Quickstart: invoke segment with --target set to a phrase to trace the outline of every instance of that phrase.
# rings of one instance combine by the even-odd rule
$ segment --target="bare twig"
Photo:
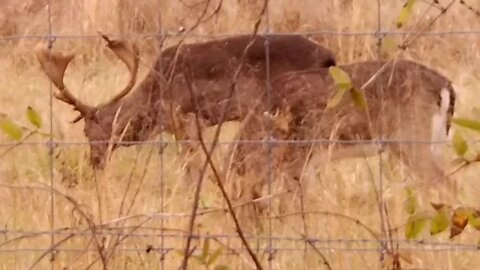
[[[476,16],[480,16],[480,10],[475,8],[464,1],[464,0],[460,0],[459,3],[464,6],[469,10],[475,14]]]
[[[317,215],[328,216],[343,219],[351,222],[357,225],[362,228],[372,236],[375,240],[379,241],[379,244],[381,244],[380,238],[377,232],[376,232],[367,225],[363,223],[358,219],[349,216],[341,213],[337,213],[328,211],[308,211],[303,213],[301,212],[296,212],[279,215],[271,217],[272,218],[278,219],[286,217],[296,216],[299,215]]]
[[[68,240],[74,237],[75,235],[73,234],[71,234],[51,246],[36,259],[32,265],[30,265],[27,269],[29,270],[34,268],[42,259]]]
[[[294,231],[302,237],[302,238],[305,242],[306,243],[311,246],[311,247],[315,252],[322,260],[324,265],[328,270],[332,270],[332,268],[325,255],[315,246],[314,242],[307,238],[304,234],[300,232],[293,226],[285,222],[281,222],[284,224],[288,226]]]
[[[61,192],[53,187],[49,186],[44,186],[44,183],[39,183],[43,186],[23,185],[12,185],[4,184],[0,183],[0,187],[22,190],[38,190],[46,192],[55,194],[55,195],[63,198],[69,202],[87,222],[89,229],[92,233],[95,245],[103,264],[104,268],[108,267],[103,252],[103,248],[96,237],[95,238],[96,232],[96,226],[94,222],[92,217],[87,213],[81,209],[80,204],[72,197],[68,195]]]
[[[198,207],[201,190],[203,180],[206,169],[209,163],[209,158],[212,154],[217,144],[221,128],[223,125],[226,114],[236,88],[236,80],[239,75],[243,65],[248,49],[252,46],[260,25],[268,6],[268,0],[264,0],[264,5],[259,16],[257,21],[254,26],[251,42],[247,45],[242,54],[240,64],[236,70],[230,84],[230,91],[226,103],[223,108],[221,116],[221,120],[216,129],[213,142],[209,151],[205,151],[207,158],[203,165],[197,184],[193,204],[191,217],[189,223],[189,234],[186,242],[184,254],[185,253],[181,268],[185,270],[187,269],[189,256],[187,255],[190,248],[192,238],[191,236],[195,222],[196,215]],[[261,265],[253,252],[248,247],[248,250],[258,269],[262,269]],[[240,234],[242,230],[238,231],[238,226],[236,231]],[[231,211],[232,217],[234,216]]]
[[[133,177],[134,172],[138,162],[139,157],[139,153],[137,152],[135,159],[131,168],[128,180],[127,185],[125,188],[125,189],[121,202],[118,216],[119,218],[122,217],[122,216],[127,195],[134,178]]]
[[[64,269],[73,269],[72,266],[76,263],[80,261],[80,258],[84,256],[87,252],[89,248],[93,241],[93,237],[95,236],[92,236],[89,241],[80,254],[72,259],[70,264],[66,265]]]
[[[405,39],[403,43],[399,46],[400,49],[405,50],[409,47],[428,30],[428,28],[432,26],[437,20],[445,14],[448,10],[456,1],[457,0],[451,0],[447,6],[441,9],[440,13],[436,16],[425,26],[423,30],[418,32],[416,35],[411,38],[411,40]]]
[[[11,151],[20,145],[32,136],[37,133],[37,130],[34,130],[30,132],[20,140],[14,144],[5,149],[4,151],[0,153],[0,159],[2,158]]]
[[[187,78],[187,85],[189,89],[192,101],[197,110],[197,113],[195,113],[195,120],[197,128],[197,135],[199,139],[201,147],[204,152],[206,156],[206,160],[213,172],[214,177],[221,192],[223,197],[227,204],[229,213],[231,214],[233,220],[238,234],[241,240],[247,251],[256,265],[257,269],[262,269],[261,264],[246,240],[237,217],[233,206],[230,200],[223,184],[219,173],[211,158],[211,154],[209,152],[203,139],[198,112],[198,102],[192,88],[191,80],[189,78],[188,72],[185,77]]]

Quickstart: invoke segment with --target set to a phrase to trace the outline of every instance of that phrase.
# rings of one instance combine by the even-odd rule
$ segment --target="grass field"
[[[28,125],[24,112],[29,105],[35,108],[43,118],[45,131],[49,132],[51,124],[54,137],[59,143],[50,156],[45,137],[33,136],[6,154],[1,154],[0,165],[0,231],[5,230],[0,241],[0,269],[48,269],[52,264],[58,269],[103,269],[98,249],[106,250],[109,269],[177,269],[183,257],[176,252],[183,249],[190,211],[193,200],[194,180],[184,179],[185,157],[178,155],[172,134],[164,134],[164,139],[172,142],[160,156],[155,144],[118,149],[104,172],[94,174],[88,164],[88,146],[83,131],[83,122],[69,124],[76,116],[69,106],[53,99],[53,115],[50,120],[50,85],[32,54],[32,47],[40,40],[35,37],[21,39],[16,37],[43,35],[49,32],[47,1],[26,1],[0,0],[0,34],[0,54],[0,111],[23,125]],[[378,157],[369,157],[328,163],[328,170],[318,176],[306,195],[305,207],[309,215],[287,215],[280,218],[260,218],[260,225],[254,226],[248,219],[244,220],[244,230],[264,267],[274,269],[326,269],[318,252],[323,254],[333,269],[387,269],[380,260],[379,245],[367,229],[380,233],[381,225],[375,191],[380,179]],[[78,56],[68,69],[65,79],[71,90],[88,104],[99,104],[115,94],[125,84],[127,72],[95,36],[98,29],[106,33],[131,35],[140,46],[142,59],[140,78],[144,76],[158,52],[156,39],[138,36],[163,31],[176,32],[181,26],[187,28],[195,23],[204,6],[200,1],[154,0],[67,1],[51,0],[51,28],[54,34],[87,37],[60,38],[55,41],[54,50],[74,51]],[[345,33],[341,35],[323,34],[311,36],[335,52],[340,64],[377,58],[377,37],[347,34],[377,31],[379,22],[383,30],[396,31],[396,19],[402,7],[401,1],[382,1],[381,10],[377,13],[377,1],[328,0],[271,0],[269,6],[269,30],[283,32],[304,32],[327,31]],[[402,54],[402,58],[412,59],[435,68],[453,81],[459,91],[456,107],[456,116],[478,117],[475,107],[478,103],[480,36],[476,34],[423,35]],[[478,232],[468,228],[463,234],[450,241],[446,232],[434,237],[425,232],[421,237],[425,243],[443,241],[445,245],[423,244],[401,241],[399,247],[403,255],[410,257],[410,264],[403,261],[403,269],[476,269],[480,261],[476,247],[479,237]],[[219,210],[199,215],[194,232],[211,236],[211,251],[223,246],[223,251],[216,263],[228,265],[229,269],[254,269],[253,264],[238,238],[231,217],[220,209],[227,207],[211,177],[205,181],[201,196],[200,211]],[[245,0],[224,0],[219,13],[198,27],[193,33],[203,35],[250,32],[261,8],[261,1]],[[405,196],[402,167],[395,163],[383,172],[383,197],[388,207],[391,228],[400,228],[393,238],[404,239],[403,227],[408,217],[404,210]],[[434,32],[479,30],[480,18],[457,1],[427,31]],[[454,175],[459,184],[460,193],[449,197],[448,204],[474,206],[479,204],[478,166],[474,164]],[[439,14],[438,8],[430,6],[429,1],[417,1],[405,30],[420,30]],[[445,198],[434,185],[418,191],[421,207],[428,210],[430,201],[438,201]],[[223,131],[221,140],[230,141],[237,125],[229,122]],[[9,138],[0,133],[0,154],[8,149]],[[53,240],[50,232],[54,232],[54,243],[58,243],[54,259],[48,252]],[[273,196],[273,216],[281,214],[276,207],[282,196]],[[307,245],[303,236],[323,240],[315,242],[316,250]],[[214,269],[204,267],[192,258],[190,269]],[[227,191],[238,180],[233,176],[226,180]],[[203,240],[195,239],[196,254],[202,250]],[[52,212],[50,183],[59,192],[54,196]],[[392,48],[384,47],[382,57],[393,55]],[[400,42],[404,36],[395,34],[389,41]],[[92,237],[92,228],[83,214],[95,225],[96,237]],[[219,1],[211,1],[208,12],[212,12]],[[272,254],[265,252],[270,242],[274,250]],[[196,36],[188,38],[189,42],[205,39]],[[169,38],[165,44],[173,44],[179,39]],[[475,133],[465,133],[469,139],[476,138]],[[452,151],[446,147],[446,154],[453,159]],[[440,4],[446,7],[449,1],[442,0]],[[264,20],[260,31],[267,29]]]

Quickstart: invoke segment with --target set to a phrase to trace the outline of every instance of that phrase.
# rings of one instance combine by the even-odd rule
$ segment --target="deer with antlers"
[[[388,150],[414,172],[418,176],[430,183],[446,178],[442,154],[437,144],[429,144],[433,140],[446,140],[450,130],[450,119],[454,113],[455,91],[450,80],[436,71],[420,64],[406,60],[389,61],[368,61],[338,66],[350,76],[353,86],[364,95],[367,106],[363,109],[355,104],[347,93],[337,106],[326,108],[330,100],[337,92],[337,87],[327,68],[288,72],[275,77],[272,81],[271,104],[263,108],[270,114],[253,116],[249,122],[244,123],[241,138],[251,140],[261,140],[271,136],[277,140],[291,140],[293,143],[274,143],[268,156],[268,147],[251,144],[241,144],[237,147],[233,163],[237,173],[248,177],[243,178],[252,183],[237,183],[238,188],[250,193],[239,191],[238,196],[248,201],[260,197],[268,179],[277,180],[278,176],[283,175],[283,190],[291,190],[298,187],[298,181],[306,177],[315,176],[316,167],[324,165],[328,158],[334,159],[367,156],[378,153],[378,144],[356,142],[355,141],[381,139],[392,142],[382,143],[382,150]],[[346,140],[346,143],[335,143],[325,146],[317,140]],[[329,157],[327,149],[329,146],[335,148]],[[242,87],[251,88],[255,85],[244,85]]]
[[[119,146],[147,140],[162,130],[179,135],[179,139],[187,139],[189,133],[180,131],[186,126],[181,117],[191,113],[199,113],[205,125],[216,125],[222,120],[226,121],[242,119],[250,108],[253,99],[257,96],[261,96],[262,89],[257,88],[247,89],[238,96],[234,96],[236,106],[231,106],[224,120],[218,117],[220,104],[229,98],[227,94],[231,84],[230,80],[240,66],[238,80],[264,80],[267,61],[265,46],[266,36],[257,35],[253,38],[249,35],[242,35],[213,41],[176,46],[165,49],[155,62],[154,67],[134,91],[139,63],[139,50],[133,42],[119,40],[112,40],[101,34],[107,45],[126,66],[130,73],[129,83],[109,101],[98,106],[90,106],[75,97],[65,84],[63,78],[68,65],[75,57],[71,54],[54,53],[50,55],[48,49],[42,43],[36,47],[35,52],[42,69],[58,90],[54,95],[57,99],[70,105],[81,114],[72,122],[85,121],[84,132],[90,143],[90,164],[97,169],[103,168],[107,159],[107,152],[115,150]],[[271,76],[277,75],[288,71],[335,65],[335,57],[331,51],[308,39],[300,36],[285,36],[280,35],[269,37]],[[185,80],[186,69],[198,96],[198,111],[193,104]]]

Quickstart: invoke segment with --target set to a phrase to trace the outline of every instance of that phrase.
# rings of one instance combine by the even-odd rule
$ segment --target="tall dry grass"
[[[36,234],[31,232],[50,231],[53,222],[56,243],[73,233],[77,233],[60,245],[52,262],[45,256],[35,269],[47,269],[53,263],[57,268],[82,269],[96,261],[98,253],[89,236],[88,225],[80,215],[83,210],[97,224],[105,224],[109,229],[97,228],[101,244],[107,249],[116,241],[115,233],[135,232],[118,246],[109,264],[110,269],[157,269],[163,264],[166,270],[178,267],[181,257],[173,250],[182,248],[188,216],[177,213],[189,213],[193,196],[193,183],[183,180],[185,157],[178,155],[176,145],[170,143],[162,157],[152,145],[124,148],[116,152],[104,173],[94,175],[87,163],[88,146],[80,144],[85,141],[82,123],[72,125],[67,122],[76,116],[67,105],[53,100],[52,130],[56,141],[77,143],[76,145],[60,144],[54,150],[52,171],[47,146],[24,144],[0,159],[1,198],[0,217],[3,229],[16,232],[5,234],[0,249],[0,269],[23,269],[32,264],[51,244],[50,234]],[[98,104],[112,96],[126,81],[126,72],[95,36],[98,28],[107,33],[128,35],[139,43],[142,53],[142,75],[146,73],[157,52],[158,41],[151,37],[142,38],[138,35],[165,32],[176,33],[179,28],[192,26],[203,10],[202,1],[154,0],[124,1],[69,1],[51,0],[51,29],[54,34],[74,36],[55,40],[55,49],[76,51],[77,58],[67,72],[66,82],[75,93],[89,104]],[[309,190],[305,203],[307,211],[313,212],[306,218],[308,237],[330,240],[316,244],[334,269],[380,269],[378,244],[360,240],[373,238],[352,220],[322,215],[315,211],[335,212],[357,219],[373,230],[380,231],[380,222],[373,184],[379,181],[378,156],[367,159],[347,160],[329,163],[327,172],[320,173]],[[39,38],[16,39],[17,35],[35,36],[49,33],[46,0],[28,1],[0,0],[0,35],[11,37],[0,41],[0,112],[7,114],[15,120],[26,124],[25,108],[32,105],[43,117],[47,131],[50,124],[49,85],[30,51]],[[331,1],[305,0],[271,0],[269,25],[270,31],[293,32],[329,31],[347,33],[373,32],[378,28],[376,1],[335,0]],[[453,80],[459,90],[457,115],[475,116],[479,66],[478,34],[458,35],[428,35],[420,38],[402,56],[434,67]],[[247,235],[263,237],[251,241],[262,263],[276,269],[320,269],[321,261],[313,249],[304,252],[305,243],[280,238],[301,238],[304,226],[300,216],[296,215],[273,220],[261,219],[262,226],[246,226]],[[218,261],[229,265],[231,269],[248,269],[251,264],[235,234],[235,230],[229,216],[221,211],[199,216],[194,232],[213,235],[218,242],[212,243],[213,247],[224,246],[225,251]],[[250,32],[261,6],[260,0],[230,0],[224,2],[218,14],[199,26],[193,33],[202,35]],[[412,253],[412,266],[418,269],[474,269],[479,261],[475,250],[442,250],[436,246],[417,246],[403,243],[400,248]],[[340,64],[377,57],[377,39],[371,36],[322,34],[313,37],[336,53]],[[392,226],[401,226],[407,220],[403,208],[405,171],[396,162],[392,167],[384,160],[384,198],[388,206]],[[428,30],[434,31],[475,30],[480,21],[478,16],[457,3]],[[451,203],[476,206],[478,202],[477,166],[471,166],[456,175],[462,190]],[[402,5],[400,1],[381,1],[381,26],[383,30],[395,31],[395,19]],[[201,197],[201,210],[226,207],[213,181],[206,181]],[[52,178],[55,189],[79,202],[80,212],[62,195],[55,196],[53,214],[50,207],[50,193],[44,190],[18,187],[29,185],[48,186]],[[422,18],[416,29],[439,13],[434,7],[423,17],[429,1],[419,1],[409,25]],[[440,196],[433,185],[420,193],[423,207]],[[450,243],[476,243],[470,238],[478,236],[472,230]],[[269,257],[264,251],[268,244],[267,236],[274,235],[273,247],[278,249]],[[223,140],[227,140],[236,127],[232,122],[225,130]],[[447,240],[444,234],[437,237],[423,236],[426,241]],[[279,214],[276,205],[280,196],[273,198],[274,214]],[[46,141],[41,137],[33,137],[27,143]],[[10,142],[5,136],[0,135],[0,143]],[[191,269],[202,269],[193,260]],[[191,37],[189,43],[207,38]],[[233,184],[241,179],[231,178],[226,181]],[[92,268],[101,269],[101,262],[96,262]],[[219,3],[211,1],[209,12]],[[166,140],[173,141],[171,134],[164,134]],[[167,45],[174,43],[176,38],[166,40]],[[393,237],[403,238],[401,231]],[[393,38],[398,41],[403,37],[398,35]],[[448,1],[439,1],[445,6]]]

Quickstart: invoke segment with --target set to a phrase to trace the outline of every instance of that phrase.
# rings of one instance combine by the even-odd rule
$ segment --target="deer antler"
[[[83,103],[78,99],[74,97],[72,93],[68,90],[63,81],[65,71],[69,63],[73,60],[74,54],[51,53],[50,55],[47,47],[40,43],[35,47],[35,53],[40,64],[43,70],[58,89],[60,92],[53,95],[58,99],[73,106],[75,110],[79,111],[81,114],[71,122],[76,123],[88,114],[96,110],[98,108],[89,106]],[[130,79],[128,85],[108,102],[101,106],[105,106],[119,100],[130,92],[135,84],[139,65],[139,53],[138,49],[134,43],[121,40],[111,40],[104,34],[99,32],[103,39],[107,42],[107,46],[111,49],[122,62],[126,65],[130,72]]]
[[[55,98],[72,105],[74,109],[81,113],[82,117],[94,110],[94,108],[87,105],[83,103],[72,94],[65,85],[63,80],[64,78],[65,71],[69,63],[73,60],[74,56],[73,54],[69,54],[55,53],[49,54],[49,51],[47,47],[40,43],[35,47],[35,53],[43,71],[44,71],[52,83],[58,88],[59,92],[54,94]]]
[[[102,37],[107,43],[107,45],[127,67],[130,72],[130,79],[128,85],[120,92],[110,100],[107,104],[115,102],[119,100],[130,92],[135,84],[139,65],[139,51],[137,47],[134,43],[126,41],[120,40],[111,40],[104,34],[99,31],[99,33]]]

